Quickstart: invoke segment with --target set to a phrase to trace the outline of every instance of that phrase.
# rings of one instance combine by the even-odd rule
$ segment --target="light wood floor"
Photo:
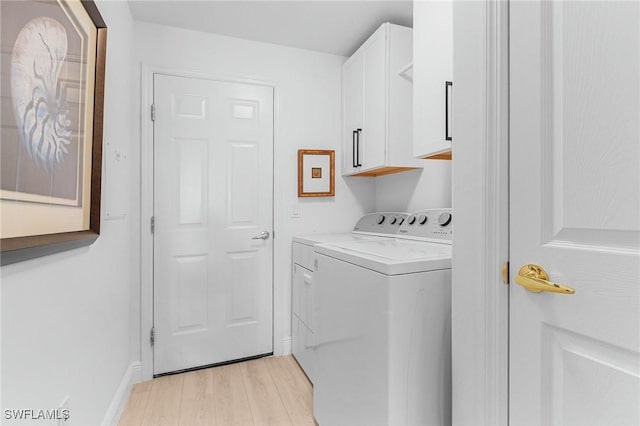
[[[136,425],[271,425],[314,425],[312,405],[312,386],[292,356],[285,357],[271,357],[175,375],[162,377],[135,385],[128,402],[119,422],[119,426]]]

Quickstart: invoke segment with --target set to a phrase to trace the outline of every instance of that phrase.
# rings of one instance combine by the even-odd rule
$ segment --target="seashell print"
[[[47,17],[39,17],[28,22],[19,33],[14,46],[11,63],[11,91],[14,110],[20,138],[29,155],[39,167],[51,173],[57,165],[63,162],[68,151],[67,147],[71,142],[72,133],[69,109],[60,86],[59,78],[67,53],[68,44],[66,30],[58,21]]]

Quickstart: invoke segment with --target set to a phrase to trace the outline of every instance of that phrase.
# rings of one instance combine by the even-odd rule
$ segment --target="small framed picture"
[[[298,151],[298,197],[326,197],[335,196],[335,150],[308,150],[302,149]]]

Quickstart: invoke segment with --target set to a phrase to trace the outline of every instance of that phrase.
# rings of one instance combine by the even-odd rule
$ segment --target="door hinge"
[[[152,327],[150,331],[150,345],[153,346],[154,346],[155,340],[155,327]]]
[[[155,216],[152,216],[150,219],[150,229],[151,233],[154,233],[155,231]]]
[[[502,268],[502,272],[501,270],[503,282],[505,285],[509,285],[509,261],[507,261],[503,263]]]
[[[151,116],[151,121],[155,121],[155,104],[151,104],[151,110],[150,108],[151,114],[150,112]]]

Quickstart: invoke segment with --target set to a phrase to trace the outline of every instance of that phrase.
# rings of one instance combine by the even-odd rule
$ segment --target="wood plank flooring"
[[[162,377],[135,385],[119,422],[119,426],[200,425],[221,425],[230,426],[271,425],[313,426],[312,387],[295,360],[291,356],[281,357],[271,357],[175,375]]]

